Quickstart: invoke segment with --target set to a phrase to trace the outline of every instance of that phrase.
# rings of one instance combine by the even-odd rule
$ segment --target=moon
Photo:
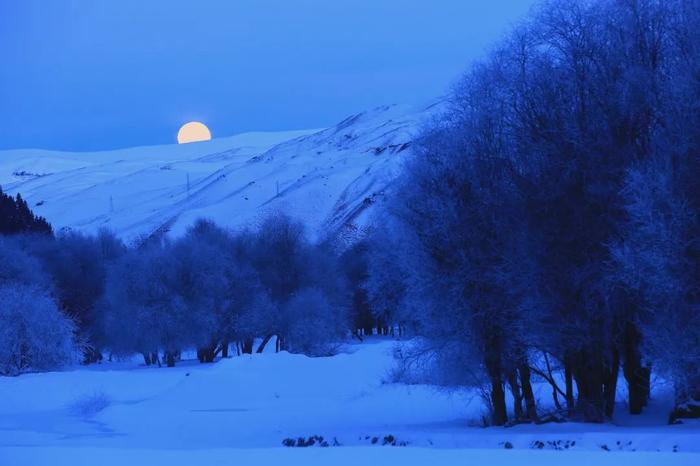
[[[182,144],[194,142],[198,142],[211,140],[211,132],[205,124],[196,121],[192,121],[183,125],[178,132],[177,139],[179,144]]]

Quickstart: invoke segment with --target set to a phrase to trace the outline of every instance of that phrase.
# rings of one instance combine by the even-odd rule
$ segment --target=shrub
[[[92,417],[106,408],[111,404],[111,398],[104,392],[100,390],[97,390],[93,392],[80,397],[76,399],[69,405],[69,410],[75,415],[84,418]]]

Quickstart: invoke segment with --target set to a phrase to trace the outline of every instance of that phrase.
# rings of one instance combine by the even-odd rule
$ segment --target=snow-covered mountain
[[[281,211],[303,220],[312,236],[324,232],[351,232],[364,225],[373,206],[382,199],[388,186],[396,177],[422,119],[434,110],[435,106],[417,110],[399,105],[379,108],[353,116],[328,129],[274,133],[247,133],[202,143],[141,147],[94,153],[74,153],[37,150],[0,151],[0,186],[8,193],[20,192],[35,212],[47,218],[57,230],[67,228],[90,232],[105,227],[128,239],[158,231],[167,231],[174,235],[180,234],[198,218],[207,218],[227,227],[251,226],[269,212]]]

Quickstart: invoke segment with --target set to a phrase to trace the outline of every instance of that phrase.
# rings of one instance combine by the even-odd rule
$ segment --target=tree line
[[[395,320],[410,324],[425,339],[405,360],[429,362],[428,379],[450,384],[479,384],[486,387],[493,425],[538,418],[531,386],[532,371],[552,384],[554,402],[564,416],[598,423],[613,416],[619,372],[627,382],[630,413],[640,414],[649,400],[652,370],[674,384],[677,404],[671,419],[700,414],[700,4],[695,0],[568,0],[543,3],[453,87],[444,112],[427,123],[388,208],[391,220],[375,233],[377,249],[370,260],[369,287],[378,305],[391,311]],[[505,405],[508,389],[515,400],[512,410]]]
[[[162,236],[144,237],[128,246],[107,230],[91,236],[76,232],[63,232],[57,235],[29,233],[0,236],[0,373],[8,375],[53,368],[75,360],[76,350],[84,363],[98,362],[105,357],[126,357],[141,353],[146,364],[174,366],[183,350],[195,349],[200,362],[212,362],[218,357],[227,357],[231,347],[239,354],[260,352],[273,340],[277,350],[287,350],[315,356],[333,354],[355,325],[363,325],[372,332],[377,323],[371,312],[355,299],[361,284],[345,251],[331,241],[310,242],[301,223],[283,215],[271,215],[253,229],[229,231],[203,219],[195,223],[183,237],[172,240]],[[254,348],[256,336],[263,340]]]

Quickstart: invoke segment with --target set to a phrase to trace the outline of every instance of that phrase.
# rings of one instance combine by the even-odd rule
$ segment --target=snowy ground
[[[394,384],[387,382],[393,341],[377,340],[349,346],[348,352],[329,358],[312,358],[284,353],[236,357],[205,366],[189,360],[174,368],[148,368],[135,362],[120,362],[45,374],[27,374],[14,378],[0,378],[0,465],[4,465],[241,464],[348,464],[556,464],[700,464],[700,425],[690,425],[664,426],[664,402],[655,399],[649,414],[635,420],[623,415],[608,425],[556,424],[485,429],[474,425],[481,413],[481,400],[472,392],[449,393],[426,386]],[[326,448],[283,448],[283,439],[319,435],[342,446]],[[388,435],[407,447],[380,445]],[[541,385],[537,397],[549,398],[549,390]],[[515,448],[506,450],[506,441]]]

